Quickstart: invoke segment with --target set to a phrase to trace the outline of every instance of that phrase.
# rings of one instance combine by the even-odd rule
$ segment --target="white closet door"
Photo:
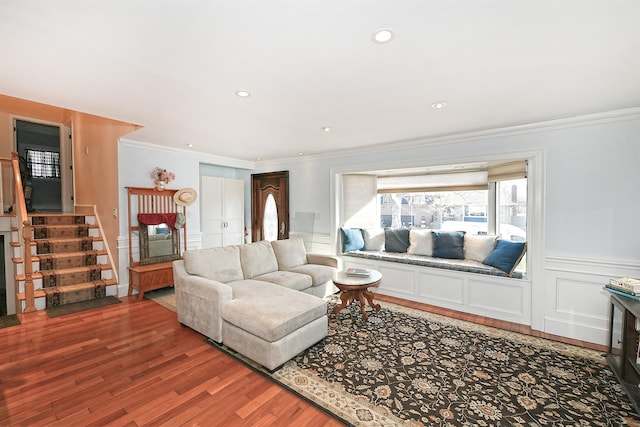
[[[223,195],[223,180],[220,178],[201,176],[201,218],[202,248],[218,247],[223,245],[223,209],[222,205]]]
[[[223,245],[243,244],[244,238],[244,181],[232,179],[225,179],[223,185],[223,201],[222,205],[223,213]]]

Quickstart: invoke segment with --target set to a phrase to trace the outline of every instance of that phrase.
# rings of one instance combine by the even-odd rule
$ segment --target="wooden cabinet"
[[[201,225],[203,248],[216,247],[243,243],[244,237],[244,181],[241,180],[205,176],[201,178]]]
[[[163,288],[169,286],[173,287],[173,271],[171,261],[166,263],[150,264],[151,265],[129,267],[129,284],[128,295],[131,296],[133,289],[138,290],[138,299],[142,300],[145,292]]]
[[[640,364],[637,363],[639,335],[637,328],[640,315],[640,301],[613,294],[611,294],[610,328],[607,360],[618,380],[623,387],[636,411],[640,414]]]

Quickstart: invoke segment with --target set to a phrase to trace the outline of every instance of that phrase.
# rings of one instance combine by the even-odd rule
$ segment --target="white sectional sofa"
[[[277,368],[288,360],[326,336],[328,323],[326,302],[321,298],[338,291],[331,280],[339,265],[339,258],[314,254],[307,254],[302,239],[289,239],[271,242],[263,241],[249,244],[185,251],[183,260],[173,262],[177,314],[179,322],[243,354],[270,370]]]

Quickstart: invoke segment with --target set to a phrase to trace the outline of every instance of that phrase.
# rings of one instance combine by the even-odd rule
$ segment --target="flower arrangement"
[[[167,170],[160,167],[156,167],[151,171],[150,176],[154,182],[156,190],[163,190],[165,185],[175,179],[175,174],[172,172],[168,172]]]

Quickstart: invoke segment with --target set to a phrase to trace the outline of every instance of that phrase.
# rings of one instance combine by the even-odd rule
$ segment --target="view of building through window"
[[[421,228],[463,231],[473,234],[499,234],[501,238],[516,241],[526,241],[527,182],[525,178],[491,183],[488,190],[451,191],[408,193],[390,193],[380,194],[380,222],[382,227],[416,227]],[[495,207],[489,203],[491,191],[495,192]],[[496,223],[492,224],[491,218],[495,218]]]

